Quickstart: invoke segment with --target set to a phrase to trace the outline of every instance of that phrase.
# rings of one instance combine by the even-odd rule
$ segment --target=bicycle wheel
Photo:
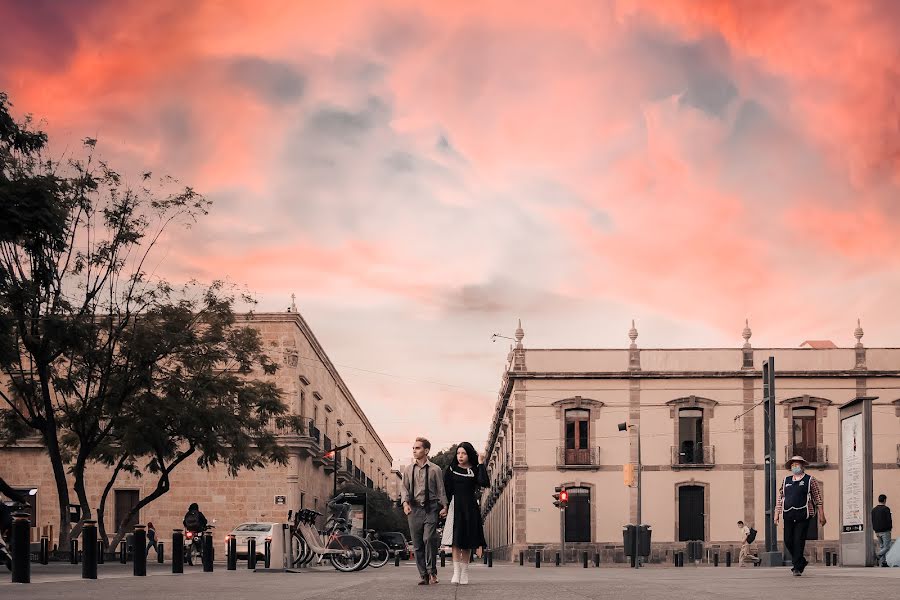
[[[380,568],[387,564],[390,558],[390,550],[386,543],[379,540],[368,541],[372,551],[370,566],[373,568]]]
[[[355,535],[345,534],[340,534],[330,541],[327,547],[330,550],[336,550],[340,552],[327,554],[334,567],[341,572],[350,572],[360,570],[367,566],[371,558],[371,554],[365,541]]]

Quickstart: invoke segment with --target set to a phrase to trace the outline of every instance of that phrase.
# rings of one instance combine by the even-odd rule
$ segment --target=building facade
[[[862,328],[857,328],[855,347],[838,348],[819,343],[798,348],[753,349],[749,325],[743,330],[744,346],[732,349],[639,349],[636,330],[632,325],[630,348],[606,350],[526,349],[520,322],[502,383],[486,446],[492,484],[481,499],[487,540],[498,556],[515,559],[521,551],[532,557],[537,548],[557,552],[565,536],[568,559],[580,558],[582,550],[601,554],[604,560],[623,560],[622,525],[637,522],[637,489],[625,485],[625,471],[637,462],[639,434],[642,463],[642,521],[652,527],[652,560],[671,560],[672,552],[685,549],[687,541],[701,540],[707,548],[739,548],[738,519],[759,529],[758,545],[764,544],[764,491],[762,362],[775,357],[778,477],[785,477],[784,459],[798,453],[811,462],[808,471],[823,484],[827,525],[810,530],[810,560],[821,560],[824,550],[837,547],[839,520],[838,473],[838,407],[859,396],[877,396],[873,402],[874,492],[900,502],[900,348],[864,348]],[[564,485],[570,496],[565,514],[553,505],[555,487]],[[631,427],[619,432],[619,422]]]
[[[237,477],[230,477],[224,468],[203,469],[187,461],[172,473],[170,491],[141,510],[134,523],[153,522],[163,539],[172,528],[179,527],[188,505],[196,501],[209,520],[216,519],[217,531],[227,531],[243,521],[283,521],[289,509],[310,508],[326,513],[325,504],[332,494],[336,467],[339,483],[352,481],[372,489],[386,491],[393,482],[391,475],[392,457],[302,316],[293,307],[286,313],[260,313],[245,317],[243,323],[260,330],[269,357],[280,365],[276,375],[270,377],[257,372],[256,377],[273,379],[283,391],[291,413],[303,417],[303,428],[298,432],[278,430],[280,441],[289,448],[290,460],[288,465],[241,471]],[[32,438],[12,447],[0,448],[0,475],[16,489],[38,488],[33,512],[33,537],[53,531],[59,520],[57,494],[51,467],[39,438]],[[124,473],[119,476],[107,502],[105,524],[108,532],[115,531],[115,525],[139,500],[155,488],[156,478],[151,474],[138,478]],[[87,479],[88,494],[94,514],[111,471],[103,466],[91,465]],[[352,445],[339,453],[338,462],[323,457],[332,447],[346,442]]]

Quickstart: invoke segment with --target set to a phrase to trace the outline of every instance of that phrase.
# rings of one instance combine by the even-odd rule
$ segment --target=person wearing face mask
[[[823,528],[826,523],[821,490],[817,480],[804,471],[808,463],[802,456],[793,456],[787,462],[786,466],[792,473],[785,478],[780,490],[774,513],[774,519],[776,526],[783,515],[784,521],[784,543],[792,558],[792,574],[797,577],[802,574],[809,561],[804,557],[805,544],[811,521],[818,516],[819,522]]]

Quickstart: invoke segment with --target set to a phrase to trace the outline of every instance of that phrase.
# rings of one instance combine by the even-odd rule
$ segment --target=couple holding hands
[[[445,471],[427,459],[432,446],[427,439],[418,437],[413,446],[414,462],[405,468],[402,475],[401,497],[403,509],[408,519],[420,581],[419,585],[437,584],[436,556],[437,552],[436,533],[439,517],[447,517],[440,544],[452,546],[454,573],[450,583],[468,584],[468,568],[472,549],[480,557],[486,545],[477,497],[478,489],[490,486],[487,472],[472,444],[466,441],[458,445],[455,456]]]

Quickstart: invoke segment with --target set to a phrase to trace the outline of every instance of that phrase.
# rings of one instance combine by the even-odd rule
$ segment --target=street
[[[7,575],[0,585],[0,598],[31,599],[107,599],[186,596],[194,599],[267,598],[365,600],[393,600],[417,597],[436,599],[488,598],[492,600],[526,600],[552,598],[615,598],[630,597],[650,600],[680,598],[700,599],[709,598],[747,599],[783,595],[785,588],[819,600],[852,598],[858,600],[892,598],[900,584],[900,569],[811,567],[802,578],[792,578],[788,569],[689,567],[651,566],[638,571],[621,566],[584,569],[576,566],[536,568],[502,564],[489,568],[480,564],[471,565],[469,586],[457,586],[449,583],[450,567],[439,570],[440,584],[433,586],[417,586],[416,568],[410,563],[344,575],[325,567],[298,573],[253,573],[244,568],[229,572],[219,563],[213,573],[203,573],[201,567],[187,567],[184,575],[172,575],[169,565],[148,564],[148,576],[141,578],[131,576],[131,565],[111,564],[100,565],[100,579],[94,581],[80,580],[80,566],[65,564],[33,565],[31,584],[11,584]]]

